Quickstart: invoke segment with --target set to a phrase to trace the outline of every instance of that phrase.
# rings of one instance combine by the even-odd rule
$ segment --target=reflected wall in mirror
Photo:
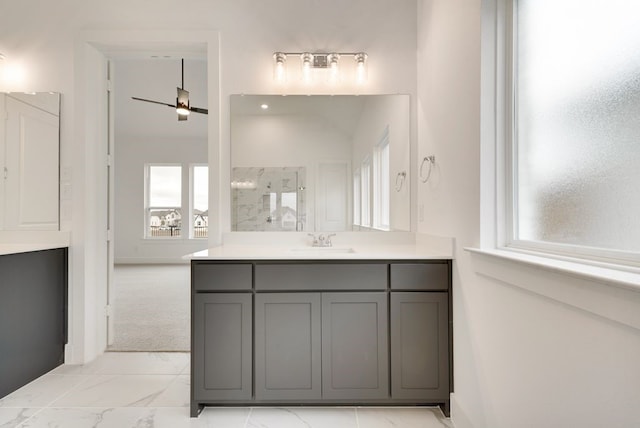
[[[302,96],[296,95],[231,95],[231,231],[258,231],[283,230],[315,232],[373,230],[410,230],[410,102],[408,95]]]
[[[0,167],[4,178],[0,187],[0,230],[59,230],[59,132],[60,94],[56,93],[43,92],[41,93],[0,93],[0,116],[7,119],[0,122]]]

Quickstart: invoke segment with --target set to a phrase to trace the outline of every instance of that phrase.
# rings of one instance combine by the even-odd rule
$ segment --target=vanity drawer
[[[375,290],[387,288],[387,264],[381,263],[368,264],[364,263],[347,264],[327,263],[312,264],[308,263],[255,264],[255,286],[257,290],[295,290],[299,291],[310,290]]]
[[[252,264],[248,263],[238,264],[224,264],[200,262],[195,262],[192,267],[192,276],[193,286],[196,291],[221,291],[250,290],[252,287]]]
[[[390,285],[391,289],[411,290],[438,290],[447,291],[449,282],[449,265],[445,263],[392,263],[390,266]]]

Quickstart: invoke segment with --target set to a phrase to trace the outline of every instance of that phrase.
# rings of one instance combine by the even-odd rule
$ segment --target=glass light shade
[[[356,84],[364,84],[367,80],[367,66],[366,62],[367,58],[367,53],[357,53],[354,58],[356,63]]]
[[[309,83],[312,81],[311,72],[313,59],[313,55],[309,53],[304,53],[301,55],[302,69],[302,79],[305,83]]]
[[[328,79],[330,83],[337,83],[339,79],[339,69],[338,65],[339,55],[340,54],[335,53],[328,55],[328,60],[329,74]]]
[[[286,55],[281,52],[276,52],[274,55],[274,80],[279,83],[284,83],[286,80]]]

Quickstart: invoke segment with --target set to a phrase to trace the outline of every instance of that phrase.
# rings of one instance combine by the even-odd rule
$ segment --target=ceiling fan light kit
[[[178,121],[186,121],[190,113],[193,112],[203,114],[208,114],[208,109],[193,107],[190,106],[189,97],[189,92],[184,89],[184,58],[181,61],[181,75],[182,79],[181,84],[182,87],[177,87],[177,96],[175,105],[167,103],[136,97],[131,98],[135,100],[158,104],[173,107],[178,115]]]

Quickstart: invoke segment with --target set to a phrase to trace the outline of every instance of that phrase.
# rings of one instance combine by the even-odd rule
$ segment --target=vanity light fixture
[[[327,81],[331,83],[336,83],[339,79],[340,74],[339,63],[342,57],[352,57],[354,61],[355,75],[355,82],[359,84],[365,83],[367,79],[367,60],[368,56],[365,52],[349,53],[341,53],[333,52],[329,53],[317,52],[313,53],[309,52],[276,52],[273,54],[274,64],[274,80],[279,83],[284,83],[287,78],[286,74],[287,60],[290,57],[300,59],[302,81],[306,83],[312,82],[316,70],[327,70]]]
[[[257,184],[253,181],[251,180],[235,181],[235,180],[231,182],[231,187],[232,189],[245,190],[253,190],[257,188]]]

